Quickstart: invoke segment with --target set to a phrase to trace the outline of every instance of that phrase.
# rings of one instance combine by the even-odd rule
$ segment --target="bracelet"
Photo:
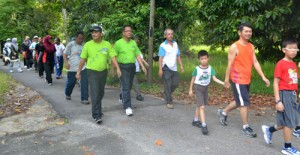
[[[282,102],[280,99],[275,102],[277,104],[280,102]]]

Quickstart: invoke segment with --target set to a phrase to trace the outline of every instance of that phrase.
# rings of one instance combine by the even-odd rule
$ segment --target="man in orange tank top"
[[[243,126],[242,133],[252,138],[257,136],[253,129],[249,126],[248,121],[248,112],[250,104],[249,95],[249,91],[251,79],[251,75],[252,67],[253,66],[266,84],[267,88],[270,84],[269,80],[265,76],[256,57],[254,47],[248,40],[252,37],[252,26],[246,23],[240,25],[238,30],[239,40],[231,45],[228,54],[228,65],[226,71],[224,85],[227,88],[229,88],[231,83],[234,96],[234,101],[229,104],[225,109],[218,109],[218,113],[220,122],[223,126],[227,126],[227,116],[229,112],[237,108],[240,108],[240,113],[242,120]]]

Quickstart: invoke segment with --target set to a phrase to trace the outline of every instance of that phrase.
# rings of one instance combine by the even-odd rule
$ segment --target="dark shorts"
[[[238,84],[231,82],[231,84],[234,96],[235,101],[237,106],[249,106],[250,104],[250,95],[249,97],[250,89],[250,85],[248,84]]]
[[[196,84],[194,85],[195,89],[196,99],[196,103],[197,107],[204,106],[202,105],[207,105],[208,103],[208,86],[203,86]]]
[[[283,91],[279,91],[280,99],[282,102],[284,106],[284,111],[282,112],[277,111],[277,125],[280,126],[285,126],[291,128],[295,128],[298,124],[298,118],[299,114],[297,110],[296,94],[298,94],[294,91],[289,91],[281,90]]]

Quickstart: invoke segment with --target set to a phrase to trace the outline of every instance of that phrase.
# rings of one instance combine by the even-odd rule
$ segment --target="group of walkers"
[[[124,111],[127,116],[133,116],[131,96],[131,89],[133,85],[137,86],[136,73],[142,71],[147,74],[148,63],[144,61],[140,50],[137,45],[138,39],[136,38],[132,39],[132,30],[130,25],[125,25],[122,29],[122,38],[112,44],[103,39],[102,27],[98,26],[93,26],[90,30],[93,39],[84,44],[84,33],[80,32],[76,33],[75,40],[67,44],[66,48],[61,44],[58,37],[55,41],[55,46],[52,42],[52,37],[48,35],[44,39],[35,37],[32,44],[29,39],[25,40],[22,47],[28,70],[31,70],[31,55],[34,59],[33,64],[36,62],[40,78],[43,77],[43,69],[46,73],[46,80],[49,85],[52,85],[52,81],[51,74],[55,65],[57,79],[61,78],[63,65],[67,70],[67,77],[65,90],[66,100],[71,100],[71,95],[77,80],[79,80],[81,92],[81,103],[85,104],[89,104],[89,96],[92,104],[92,117],[97,124],[101,124],[104,115],[102,112],[102,100],[104,96],[106,80],[108,73],[107,69],[109,61],[111,60],[110,75],[114,77],[115,71],[120,81],[120,100]],[[228,115],[230,111],[239,108],[242,121],[242,133],[253,138],[257,136],[255,132],[250,126],[248,122],[248,117],[249,107],[251,103],[249,95],[252,71],[252,65],[269,88],[270,81],[266,78],[256,57],[254,46],[248,41],[252,36],[252,28],[250,24],[243,23],[239,26],[238,31],[239,39],[230,46],[228,54],[228,62],[224,82],[220,80],[216,77],[216,72],[213,67],[209,65],[209,55],[207,51],[201,50],[198,54],[199,65],[196,66],[193,72],[188,95],[192,96],[195,91],[196,106],[194,118],[192,122],[193,126],[201,128],[204,135],[208,134],[207,123],[205,117],[205,105],[208,105],[208,89],[211,79],[228,89],[231,87],[233,91],[234,99],[226,108],[217,110],[221,125],[227,126]],[[291,144],[292,135],[300,138],[300,126],[298,120],[300,112],[296,101],[298,90],[298,69],[293,59],[299,50],[295,39],[287,39],[283,41],[282,50],[285,55],[276,65],[274,76],[274,90],[277,115],[277,125],[273,126],[262,125],[265,140],[267,144],[272,144],[272,136],[274,132],[283,129],[284,141],[284,145],[281,151],[284,154],[300,154]],[[165,101],[165,104],[168,109],[174,109],[174,103],[171,95],[176,89],[179,83],[179,77],[177,67],[178,62],[181,72],[185,72],[181,61],[180,52],[178,45],[174,40],[174,31],[168,27],[164,32],[165,41],[160,44],[158,53],[159,59],[159,66],[158,75],[162,78],[164,89],[161,94]],[[15,37],[10,44],[15,48],[10,52],[6,52],[5,60],[10,61],[10,70],[12,73],[13,62],[17,62],[18,66],[18,71],[22,72],[18,56],[18,48]],[[136,87],[137,93],[136,99],[141,101],[144,99],[140,93],[138,87]],[[36,51],[28,55],[30,50]]]

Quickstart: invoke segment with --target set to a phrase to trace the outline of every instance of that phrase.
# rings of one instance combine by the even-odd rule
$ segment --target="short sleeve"
[[[109,44],[108,47],[108,51],[110,59],[111,58],[115,57],[117,55],[113,47]]]
[[[211,67],[211,76],[216,76],[216,72],[215,72],[214,68]]]
[[[87,59],[88,55],[88,44],[89,43],[85,44],[82,51],[80,55],[81,58],[86,59]]]
[[[159,48],[158,56],[163,57],[164,57],[166,53],[164,48],[161,46]]]
[[[282,76],[281,67],[280,63],[281,65],[280,61],[281,62],[280,60],[276,65],[275,67],[274,74],[274,78],[277,78]]]
[[[69,43],[68,43],[65,50],[64,49],[64,54],[68,55],[72,54],[71,53],[72,42],[71,42]]]
[[[114,48],[113,49],[117,56],[119,53],[119,46],[118,41],[114,44]]]
[[[177,56],[180,56],[180,49],[178,48]]]
[[[192,73],[192,76],[197,76],[197,69],[196,66]]]
[[[136,57],[141,54],[141,52],[136,43],[134,42],[136,41],[133,41],[135,45],[136,48],[135,53],[135,57]]]

